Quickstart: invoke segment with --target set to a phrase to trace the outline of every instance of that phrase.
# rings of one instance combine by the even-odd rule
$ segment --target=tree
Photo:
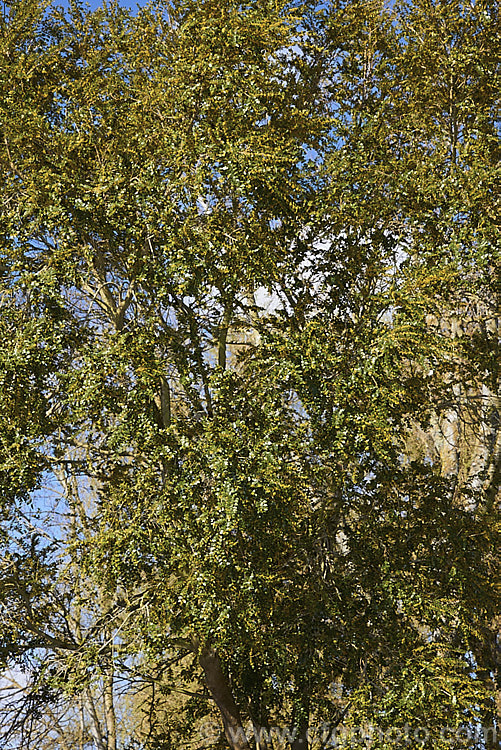
[[[451,747],[439,729],[494,722],[497,674],[495,636],[499,478],[499,277],[493,197],[497,166],[495,12],[493,3],[305,4],[195,0],[130,13],[116,5],[90,12],[74,2],[67,13],[24,0],[9,5],[2,24],[2,303],[2,484],[7,522],[25,502],[44,503],[40,487],[50,478],[64,496],[71,529],[41,547],[5,532],[3,660],[38,658],[36,709],[56,698],[78,705],[97,687],[103,691],[106,732],[88,707],[94,743],[109,750],[133,741],[144,747],[168,748],[195,742],[201,720],[218,710],[227,746],[235,750],[272,747],[271,726],[293,727],[288,743],[293,750],[329,745],[338,727],[378,726],[373,747],[389,748],[391,727],[427,727],[429,747]],[[115,676],[141,674],[155,691],[184,690],[190,700],[172,700],[181,723],[153,704],[149,731],[120,738],[115,728]],[[56,642],[60,617],[75,624],[69,642]],[[325,735],[307,739],[307,728],[323,724]],[[13,596],[20,604],[17,614],[6,610]],[[249,720],[255,739],[242,729]]]

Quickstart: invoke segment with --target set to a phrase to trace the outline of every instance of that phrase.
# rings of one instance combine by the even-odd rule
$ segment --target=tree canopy
[[[0,708],[3,746],[23,750],[172,750],[184,747],[311,750],[339,746],[457,748],[500,746],[501,675],[499,649],[499,485],[501,454],[499,355],[499,58],[497,4],[492,0],[338,0],[319,2],[178,0],[130,11],[113,2],[94,11],[76,0],[66,10],[39,0],[7,1],[0,24],[0,332],[0,515]]]

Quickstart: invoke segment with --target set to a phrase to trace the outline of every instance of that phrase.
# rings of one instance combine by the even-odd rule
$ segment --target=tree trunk
[[[298,690],[293,711],[293,728],[295,733],[295,737],[290,743],[291,750],[308,750],[308,734],[310,710],[310,675],[312,655],[311,648],[311,633],[313,632],[314,620],[313,616],[305,633],[305,641],[299,655],[298,662],[296,666],[295,677],[296,686]]]
[[[232,694],[227,677],[224,673],[219,657],[212,648],[204,648],[199,658],[199,663],[203,670],[207,687],[220,712],[223,723],[225,735],[231,750],[251,750],[243,728],[240,713]]]
[[[83,701],[89,715],[90,721],[90,733],[98,749],[99,750],[107,750],[107,744],[104,737],[95,707],[94,701],[90,690],[86,688],[83,694]]]
[[[303,718],[303,720],[294,724],[295,737],[290,744],[292,750],[308,750],[308,727],[309,725],[308,718]]]
[[[104,699],[105,721],[107,732],[107,750],[116,750],[117,746],[116,720],[114,702],[114,687],[113,683],[114,679],[112,662],[109,664],[107,673],[104,677]]]

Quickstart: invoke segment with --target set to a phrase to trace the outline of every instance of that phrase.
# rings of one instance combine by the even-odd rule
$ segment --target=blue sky
[[[127,8],[134,9],[139,6],[141,7],[147,4],[147,0],[119,0],[120,5]],[[85,4],[89,6],[92,9],[96,9],[102,6],[103,3],[102,0],[84,0]],[[68,7],[68,0],[53,0],[53,5],[59,5],[63,7]]]

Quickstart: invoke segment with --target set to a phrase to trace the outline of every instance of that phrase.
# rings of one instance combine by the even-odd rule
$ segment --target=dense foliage
[[[501,455],[499,388],[499,140],[497,6],[493,0],[429,0],[317,2],[181,0],[131,13],[115,3],[92,11],[76,1],[66,11],[36,0],[7,2],[0,26],[0,199],[1,564],[0,577],[1,735],[6,748],[80,750],[164,750],[202,747],[268,750],[343,746],[484,747],[473,729],[497,727],[501,688],[499,645],[499,483]],[[491,730],[486,747],[499,747]]]

